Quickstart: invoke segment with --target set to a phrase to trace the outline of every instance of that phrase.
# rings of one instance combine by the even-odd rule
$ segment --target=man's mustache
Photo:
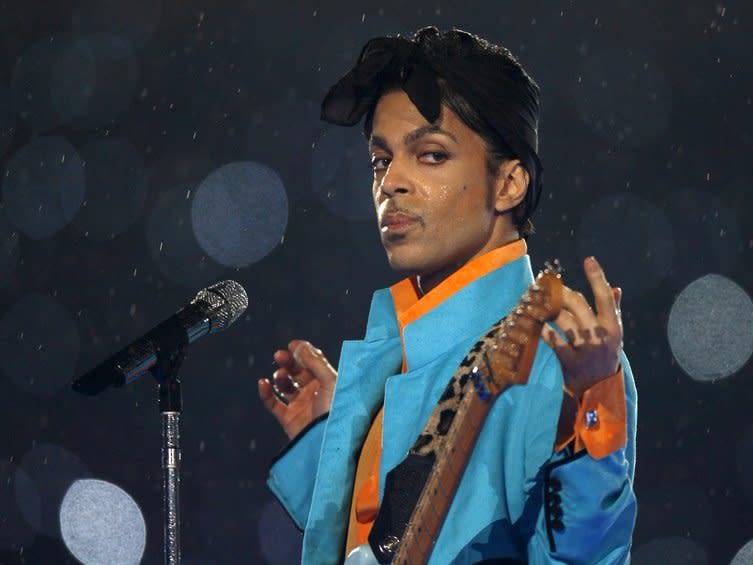
[[[378,212],[378,218],[380,225],[386,217],[393,215],[402,215],[423,224],[423,220],[421,215],[403,207],[399,207],[395,205],[388,205],[383,209]]]

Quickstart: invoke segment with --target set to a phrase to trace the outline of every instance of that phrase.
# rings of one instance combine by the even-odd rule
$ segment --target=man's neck
[[[521,238],[516,229],[496,245],[490,247],[486,246],[461,263],[454,263],[430,274],[416,275],[416,285],[419,296],[423,296],[429,292],[462,267],[471,260],[499,247],[506,245]]]

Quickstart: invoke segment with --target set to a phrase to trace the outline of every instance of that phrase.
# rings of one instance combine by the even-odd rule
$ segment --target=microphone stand
[[[166,356],[158,355],[158,364],[152,371],[159,383],[159,398],[158,402],[162,421],[162,456],[164,540],[164,565],[180,565],[180,519],[179,496],[181,458],[180,445],[180,417],[182,409],[181,383],[177,375],[179,369],[185,357],[183,347],[178,347]]]
[[[185,347],[202,336],[223,330],[236,321],[248,305],[248,297],[242,286],[234,280],[220,282],[200,291],[189,305],[158,325],[142,338],[134,342],[72,383],[72,389],[88,396],[94,396],[110,386],[118,387],[131,382],[147,373],[151,373],[160,385],[158,402],[162,424],[162,441],[161,464],[163,472],[164,553],[164,564],[169,565],[180,565],[180,520],[179,497],[181,457],[180,446],[180,418],[182,410],[181,385],[178,372],[185,358]]]

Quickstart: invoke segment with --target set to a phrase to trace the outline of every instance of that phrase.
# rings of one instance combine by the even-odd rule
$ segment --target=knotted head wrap
[[[401,36],[373,38],[364,46],[354,67],[330,88],[322,103],[321,120],[338,125],[351,126],[358,124],[363,116],[371,113],[382,94],[395,87],[401,88],[428,122],[433,123],[441,116],[442,88],[449,89],[462,98],[481,118],[486,132],[467,124],[485,139],[499,139],[515,154],[529,174],[530,182],[519,218],[526,223],[538,204],[542,188],[542,167],[537,154],[538,146],[539,88],[509,51],[464,31],[455,29],[442,33],[435,26],[418,30],[410,39]]]

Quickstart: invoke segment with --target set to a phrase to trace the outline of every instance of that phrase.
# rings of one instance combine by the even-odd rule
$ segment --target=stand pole
[[[163,487],[164,541],[164,565],[180,565],[180,519],[179,502],[180,468],[181,461],[180,440],[181,390],[179,379],[173,377],[163,380],[159,386],[159,401],[162,418],[162,453]]]

